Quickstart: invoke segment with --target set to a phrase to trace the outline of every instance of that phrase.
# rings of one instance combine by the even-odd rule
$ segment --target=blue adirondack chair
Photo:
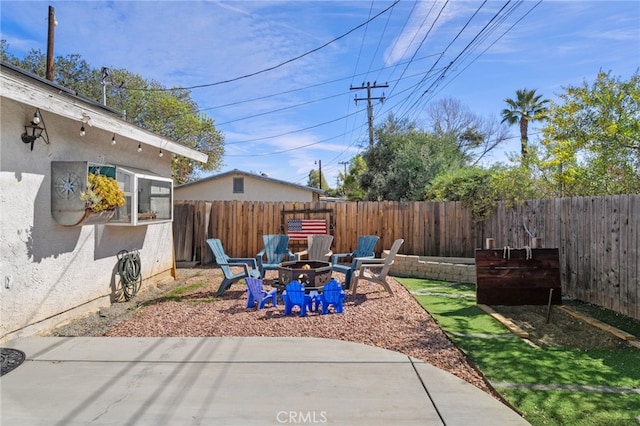
[[[300,310],[300,316],[303,317],[306,315],[307,309],[312,310],[312,297],[306,294],[304,286],[295,280],[287,284],[282,294],[285,305],[285,315],[290,315],[294,306],[299,306]]]
[[[271,235],[263,235],[264,248],[256,254],[257,264],[263,278],[266,270],[277,270],[280,263],[291,261],[295,259],[295,256],[288,247],[289,243],[289,236],[281,234],[275,234]]]
[[[345,288],[349,290],[352,273],[356,268],[358,258],[359,259],[366,258],[374,258],[375,254],[374,249],[379,240],[378,235],[365,235],[359,237],[358,244],[355,251],[348,253],[333,254],[332,259],[332,270],[338,272],[344,273],[345,277]],[[339,263],[339,259],[347,257],[351,258],[351,263]]]
[[[333,305],[336,313],[343,313],[343,303],[347,293],[342,288],[342,287],[335,279],[331,279],[328,283],[324,285],[322,293],[315,299],[315,309],[317,310],[320,305],[322,308],[322,314],[326,315],[328,312],[329,305]]]
[[[258,304],[258,310],[264,308],[266,302],[271,301],[273,306],[277,307],[277,289],[274,288],[268,291],[263,288],[263,283],[262,279],[246,277],[245,281],[247,285],[247,308],[253,308],[256,303]]]
[[[224,278],[217,292],[217,296],[222,295],[234,282],[247,277],[260,278],[261,276],[259,269],[257,267],[256,260],[252,258],[230,258],[225,252],[220,240],[215,238],[207,239],[207,243],[211,250],[215,258],[216,262],[223,272]],[[231,267],[242,267],[243,271],[235,274],[231,269]]]

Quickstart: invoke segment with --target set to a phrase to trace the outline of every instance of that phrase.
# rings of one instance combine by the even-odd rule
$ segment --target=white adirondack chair
[[[375,283],[381,284],[390,295],[394,294],[387,280],[387,275],[397,253],[404,241],[404,239],[397,239],[394,242],[387,256],[382,259],[372,258],[366,259],[359,259],[356,268],[357,268],[353,273],[351,288],[352,295],[356,295],[357,286],[359,281],[363,280]]]
[[[307,260],[314,261],[323,261],[327,262],[333,253],[331,247],[334,237],[331,235],[323,235],[319,234],[317,235],[312,235],[308,236],[308,247],[306,250],[294,253],[298,261],[302,260],[303,255],[307,257]]]

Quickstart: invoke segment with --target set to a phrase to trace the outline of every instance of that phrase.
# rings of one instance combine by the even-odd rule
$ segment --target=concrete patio
[[[290,424],[388,425],[528,425],[519,415],[481,390],[446,372],[400,353],[350,342],[315,338],[220,337],[204,338],[179,338],[29,337],[8,342],[3,347],[17,349],[27,354],[24,363],[0,379],[0,424],[5,425],[267,425]]]

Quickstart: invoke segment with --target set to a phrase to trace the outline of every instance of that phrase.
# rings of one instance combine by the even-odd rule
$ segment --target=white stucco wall
[[[313,191],[291,185],[283,184],[278,183],[256,178],[242,174],[234,175],[230,174],[225,176],[192,184],[175,189],[174,196],[176,200],[218,200],[227,201],[231,200],[248,201],[261,201],[265,202],[274,201],[297,202],[312,202],[314,195]],[[233,193],[233,181],[234,177],[244,177],[244,193]]]
[[[0,136],[0,342],[16,336],[33,334],[110,303],[118,251],[141,248],[143,286],[152,285],[155,280],[169,277],[173,265],[172,250],[172,226],[170,222],[134,227],[119,227],[104,225],[65,227],[56,223],[52,217],[50,207],[51,161],[83,161],[130,166],[147,170],[169,178],[171,155],[158,156],[158,150],[150,148],[137,153],[138,142],[117,136],[117,145],[111,145],[112,134],[85,125],[87,136],[79,136],[80,123],[42,111],[50,141],[48,146],[40,139],[36,141],[33,151],[19,138],[36,108],[2,98],[0,106],[1,123]]]

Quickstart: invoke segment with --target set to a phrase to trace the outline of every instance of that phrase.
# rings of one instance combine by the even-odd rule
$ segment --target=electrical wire
[[[427,71],[407,76],[408,69],[418,60],[417,55],[433,29],[432,24],[409,60],[396,62],[392,67],[381,67],[378,71],[378,76],[385,70],[391,69],[391,75],[403,65],[403,69],[399,78],[392,81],[393,85],[391,93],[387,96],[387,100],[396,100],[394,104],[387,102],[384,106],[389,106],[381,112],[393,111],[399,108],[407,113],[416,111],[422,101],[434,93],[436,88],[443,87],[443,83],[449,84],[451,79],[447,79],[457,62],[464,61],[478,44],[489,36],[489,24],[479,33],[473,39],[462,51],[458,53],[454,60],[438,69],[437,65],[447,50],[423,57],[440,56]],[[340,39],[367,24],[385,12],[392,9],[399,1],[395,1],[391,6],[348,32],[318,48],[284,62],[274,67],[267,68],[261,71],[221,82],[181,88],[186,90],[196,88],[212,86],[245,78],[274,69],[285,64],[314,52]],[[240,145],[240,144],[266,140],[305,131],[342,120],[348,120],[366,109],[362,109],[351,113],[347,114],[332,120],[288,132],[257,138],[231,142],[227,145]],[[353,135],[356,129],[366,129],[366,124],[355,126],[355,121],[352,131],[344,132],[340,135],[324,139],[320,141],[294,148],[266,153],[257,153],[253,152],[245,155],[236,155],[228,154],[228,156],[240,156],[244,157],[273,155],[306,148],[315,145],[349,135]],[[283,111],[326,100],[344,95],[345,94],[337,94],[252,115],[239,118],[216,124],[219,126]],[[212,109],[234,106],[244,103],[271,98],[277,96],[305,90],[338,81],[333,81],[321,83],[278,93],[212,107],[200,109],[199,112]],[[362,142],[362,135],[358,138],[349,137],[349,142],[345,144],[344,150],[334,158],[334,160]],[[397,90],[400,81],[405,81],[416,76],[422,77],[419,83],[401,91]],[[418,91],[422,92],[407,111],[406,105],[413,97],[417,96]],[[498,41],[496,39],[490,46],[472,60],[475,61]],[[517,24],[514,24],[499,37],[501,38]],[[460,34],[462,29],[456,38],[449,43],[448,50]],[[437,21],[442,13],[443,7],[433,23]],[[496,22],[493,31],[500,24]],[[372,72],[369,68],[365,74]],[[459,76],[462,70],[453,77]],[[418,2],[414,2],[414,9],[418,3]],[[524,20],[524,15],[518,21]],[[463,70],[472,65],[468,64]],[[165,90],[179,90],[174,88]],[[361,58],[358,57],[358,64]],[[505,15],[502,20],[506,19]]]
[[[454,38],[448,44],[445,49],[441,53],[440,57],[435,61],[430,70],[431,71],[439,62],[453,44],[460,36],[468,26],[476,15],[478,14],[482,7],[486,4],[487,0],[485,0],[476,10],[461,29],[458,32]],[[440,76],[433,81],[432,85],[437,83],[444,75],[446,68],[442,72],[441,70]],[[440,11],[436,20],[439,19],[446,6],[446,3]],[[411,106],[406,109],[409,111],[415,106],[415,104],[420,98],[417,99]],[[400,118],[404,116],[404,114],[399,114]],[[420,97],[424,96],[424,91],[423,93]],[[426,35],[424,41],[426,39]],[[435,26],[435,20],[434,23]]]
[[[463,68],[448,81],[442,88],[443,89],[447,86],[468,68],[500,40],[509,32],[528,15],[537,7],[541,4],[543,0],[540,0],[532,7],[497,38],[492,42],[481,52],[467,65]]]
[[[128,90],[151,91],[191,90],[196,89],[215,86],[233,82],[252,77],[274,70],[307,56],[320,50],[344,38],[350,34],[366,25],[397,5],[401,0],[395,0],[392,4],[371,18],[339,36],[325,43],[318,47],[273,66],[254,72],[248,74],[225,80],[212,83],[196,85],[186,87],[170,88],[171,89],[163,88],[152,89],[148,88],[133,88],[122,86],[123,88]]]
[[[324,122],[314,125],[303,128],[290,131],[274,135],[267,136],[258,138],[250,139],[228,143],[228,145],[259,141],[271,139],[296,133],[308,130],[319,127],[339,121],[356,114],[365,110],[366,109],[361,109],[345,116],[339,117],[335,119]]]
[[[413,55],[404,68],[398,80],[401,81],[410,64],[411,64],[437,22],[448,2],[447,0],[434,20],[429,29],[425,34],[418,46],[414,51]],[[404,56],[408,50],[410,46],[414,44],[415,39],[431,14],[437,2],[434,2],[418,28],[415,33],[410,43],[408,43],[403,55]],[[398,84],[392,86],[388,96],[392,96]],[[429,69],[425,74],[429,74]],[[432,64],[431,68],[435,67]],[[413,14],[413,8],[412,11]]]
[[[239,118],[219,123],[215,123],[217,127],[243,120],[250,119],[262,116],[284,111],[295,108],[312,104],[331,99],[338,97],[344,96],[346,94],[344,92],[340,93],[317,99],[301,103],[280,108]]]

